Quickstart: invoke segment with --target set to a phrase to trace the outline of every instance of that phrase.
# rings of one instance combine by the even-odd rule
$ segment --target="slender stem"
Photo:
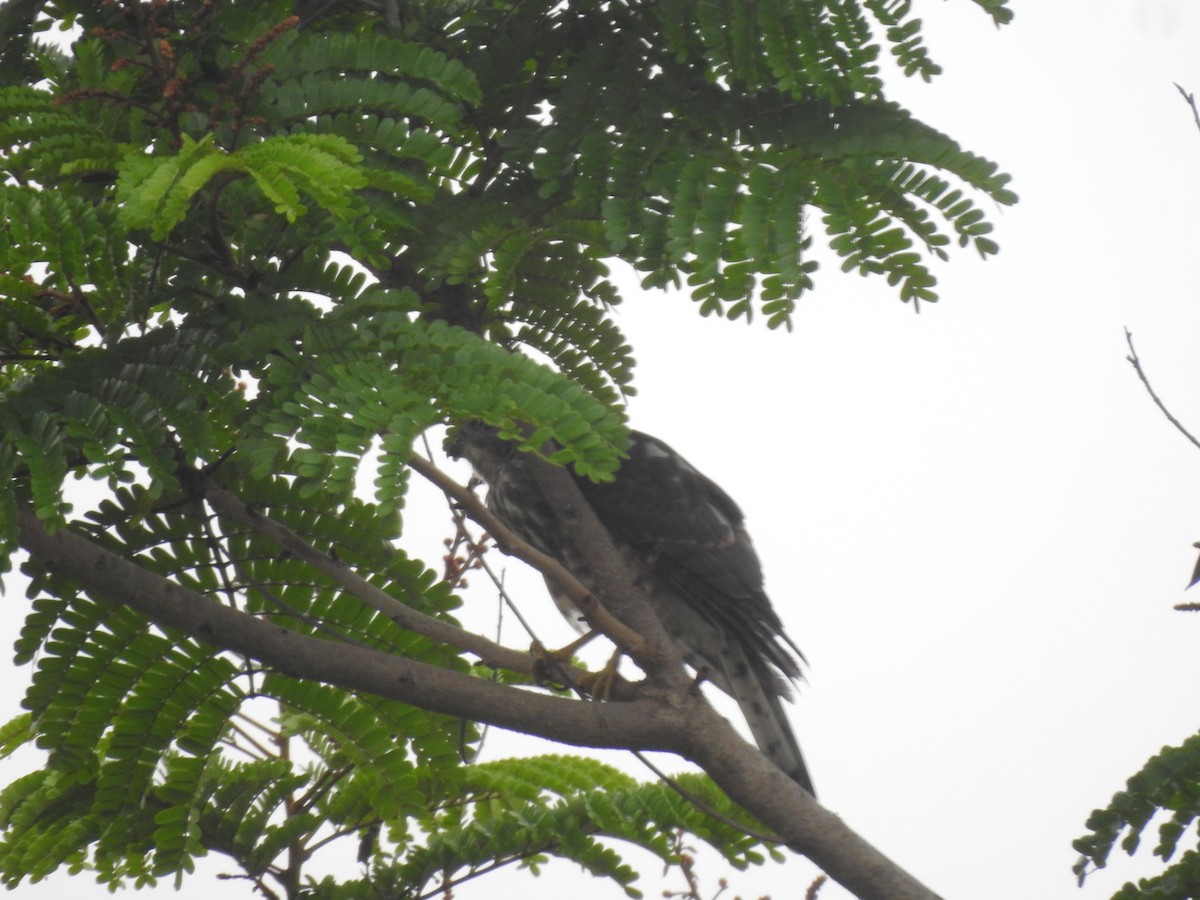
[[[410,466],[459,504],[468,516],[483,527],[496,541],[504,552],[528,563],[557,584],[582,613],[592,627],[604,634],[626,653],[636,659],[644,653],[646,643],[643,638],[602,607],[589,589],[580,582],[558,561],[533,547],[498,520],[477,496],[419,455],[414,453],[409,460]]]
[[[1193,93],[1187,91],[1179,84],[1175,82],[1175,86],[1184,99],[1188,104],[1191,109],[1198,129],[1200,129],[1200,111],[1197,107],[1195,96]]]
[[[1130,356],[1126,358],[1134,367],[1139,377],[1152,399],[1170,422],[1194,445],[1200,448],[1200,441],[1189,432],[1169,411],[1153,389],[1144,371],[1134,348],[1131,332],[1126,328],[1125,333],[1130,352]]]

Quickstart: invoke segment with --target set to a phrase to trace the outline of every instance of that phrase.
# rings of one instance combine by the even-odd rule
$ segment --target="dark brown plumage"
[[[786,634],[764,591],[761,564],[744,527],[741,510],[727,494],[662,441],[633,430],[628,453],[613,481],[599,484],[576,476],[578,488],[618,547],[633,564],[658,617],[688,663],[737,701],[760,749],[801,786],[814,792],[807,768],[781,702],[790,695],[789,682],[801,678],[799,650]],[[552,512],[512,464],[515,445],[500,441],[491,428],[474,424],[463,427],[456,446],[489,485],[488,508],[526,541],[561,562],[587,585],[587,560],[570,559],[569,544],[560,539]],[[560,595],[555,601],[573,621],[579,618]]]

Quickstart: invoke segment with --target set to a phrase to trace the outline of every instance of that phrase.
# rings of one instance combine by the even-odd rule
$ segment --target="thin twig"
[[[1177,83],[1173,83],[1191,109],[1198,129],[1200,129],[1200,110],[1198,110],[1194,94],[1187,91]]]
[[[750,828],[727,817],[700,798],[684,788],[674,779],[659,768],[641,751],[631,750],[632,755],[636,758],[660,780],[684,799],[709,816],[726,825],[753,838],[767,843],[778,844],[787,843],[780,836]]]
[[[1126,328],[1125,333],[1131,356],[1126,358],[1134,367],[1139,377],[1153,400],[1170,422],[1196,447],[1200,449],[1200,441],[1189,432],[1168,410],[1152,388],[1144,371],[1133,345],[1131,332]]]
[[[493,861],[487,865],[470,871],[465,875],[453,878],[443,876],[443,881],[437,886],[417,896],[415,900],[429,900],[435,896],[442,895],[452,897],[452,889],[481,876],[495,871],[505,866],[548,852],[554,848],[559,842],[555,840],[529,849],[522,853]]]
[[[581,676],[589,674],[571,665],[570,675],[566,670],[568,665],[553,654],[545,651],[545,645],[508,591],[501,578],[480,554],[475,554],[475,560],[479,567],[489,578],[497,590],[502,603],[501,610],[506,607],[511,611],[544,660],[563,685],[570,687],[580,699],[593,699],[582,687]],[[470,546],[478,547],[483,540],[477,541],[470,535],[467,524],[469,520],[459,499],[442,487],[443,494],[458,533],[465,535]],[[423,435],[425,455],[421,460],[437,471],[430,445]],[[495,640],[499,643],[502,638],[498,627]],[[463,488],[474,497],[470,484]]]
[[[502,580],[484,559],[478,558],[479,564],[496,588],[503,603],[513,614],[532,642],[544,661],[558,678],[560,683],[571,687],[581,699],[590,699],[590,695],[582,689],[580,678],[588,673],[561,660],[551,652],[546,651],[546,645],[538,636],[532,625],[522,613],[504,585]],[[455,512],[461,517],[461,512]]]
[[[557,560],[533,547],[501,522],[478,497],[418,454],[412,454],[408,465],[457,502],[468,516],[484,528],[507,554],[523,560],[554,581],[586,618],[591,626],[605,635],[635,660],[644,655],[646,640],[602,607],[588,588]]]
[[[274,754],[251,736],[247,730],[239,725],[236,721],[230,721],[229,727],[235,735],[241,737],[243,741],[251,745],[258,755],[252,753],[236,740],[227,740],[228,745],[236,749],[250,758],[256,760],[272,759]]]

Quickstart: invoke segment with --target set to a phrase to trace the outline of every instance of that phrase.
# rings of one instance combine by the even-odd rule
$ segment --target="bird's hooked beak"
[[[515,448],[515,444],[500,439],[497,429],[478,420],[471,420],[451,429],[444,444],[444,449],[449,456],[456,459],[466,459],[484,481],[492,483],[495,477],[511,456]]]

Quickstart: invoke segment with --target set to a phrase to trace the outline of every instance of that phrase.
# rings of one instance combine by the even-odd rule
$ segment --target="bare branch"
[[[1149,382],[1134,348],[1131,333],[1126,327],[1125,333],[1130,352],[1130,356],[1126,358],[1134,367],[1139,377],[1152,399],[1170,422],[1194,445],[1200,448],[1200,443],[1167,409],[1155,392]]]
[[[1194,120],[1199,130],[1200,128],[1200,110],[1197,109],[1196,99],[1194,94],[1187,91],[1178,83],[1174,83],[1174,85],[1192,110]]]

